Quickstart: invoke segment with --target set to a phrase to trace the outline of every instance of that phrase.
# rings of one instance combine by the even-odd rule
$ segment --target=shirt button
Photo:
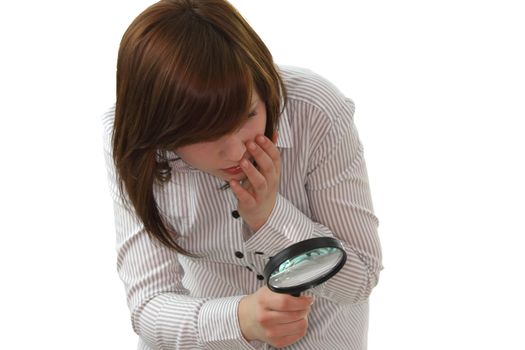
[[[238,211],[236,210],[235,210],[231,212],[232,216],[232,217],[236,219],[240,217],[240,215]]]
[[[236,251],[235,254],[236,257],[239,258],[243,258],[244,256],[242,252],[238,251]]]
[[[259,274],[257,276],[258,281],[259,280],[264,280],[264,276]]]

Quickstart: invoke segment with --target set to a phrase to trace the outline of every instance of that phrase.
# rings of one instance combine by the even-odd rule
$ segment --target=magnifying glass
[[[346,253],[338,240],[330,237],[318,237],[296,243],[286,248],[271,258],[264,268],[264,275],[268,288],[274,292],[290,294],[295,296],[299,296],[301,292],[318,285],[326,281],[335,275],[344,265],[346,261]]]

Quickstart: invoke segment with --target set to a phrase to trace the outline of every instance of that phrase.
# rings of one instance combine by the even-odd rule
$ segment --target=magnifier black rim
[[[336,274],[343,267],[346,262],[347,257],[346,253],[337,239],[330,237],[317,237],[298,242],[284,249],[270,259],[266,265],[263,273],[266,280],[268,288],[274,292],[292,294],[296,294],[313,287],[326,281]],[[333,268],[331,272],[317,279],[298,285],[290,287],[274,287],[269,283],[269,279],[272,273],[284,262],[300,254],[319,248],[335,248],[341,251],[343,255],[339,263]]]

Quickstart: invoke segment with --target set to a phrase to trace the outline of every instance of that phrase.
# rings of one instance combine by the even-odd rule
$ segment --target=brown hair
[[[167,161],[159,157],[159,152],[202,141],[215,139],[237,130],[246,119],[249,111],[252,92],[254,88],[266,105],[267,117],[265,135],[271,137],[277,125],[279,116],[286,100],[286,92],[269,51],[260,38],[234,8],[225,0],[163,0],[149,7],[134,20],[123,36],[118,54],[117,71],[117,96],[113,134],[113,155],[122,197],[125,191],[129,200],[148,233],[165,245],[183,254],[192,255],[177,244],[176,233],[163,217],[154,198],[153,187],[155,181],[164,182],[169,180],[171,173]]]

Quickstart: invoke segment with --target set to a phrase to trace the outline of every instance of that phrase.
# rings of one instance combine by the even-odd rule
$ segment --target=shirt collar
[[[279,119],[277,131],[278,131],[278,138],[276,144],[278,148],[292,148],[293,143],[291,130],[288,116],[287,109],[286,106],[283,110]]]

